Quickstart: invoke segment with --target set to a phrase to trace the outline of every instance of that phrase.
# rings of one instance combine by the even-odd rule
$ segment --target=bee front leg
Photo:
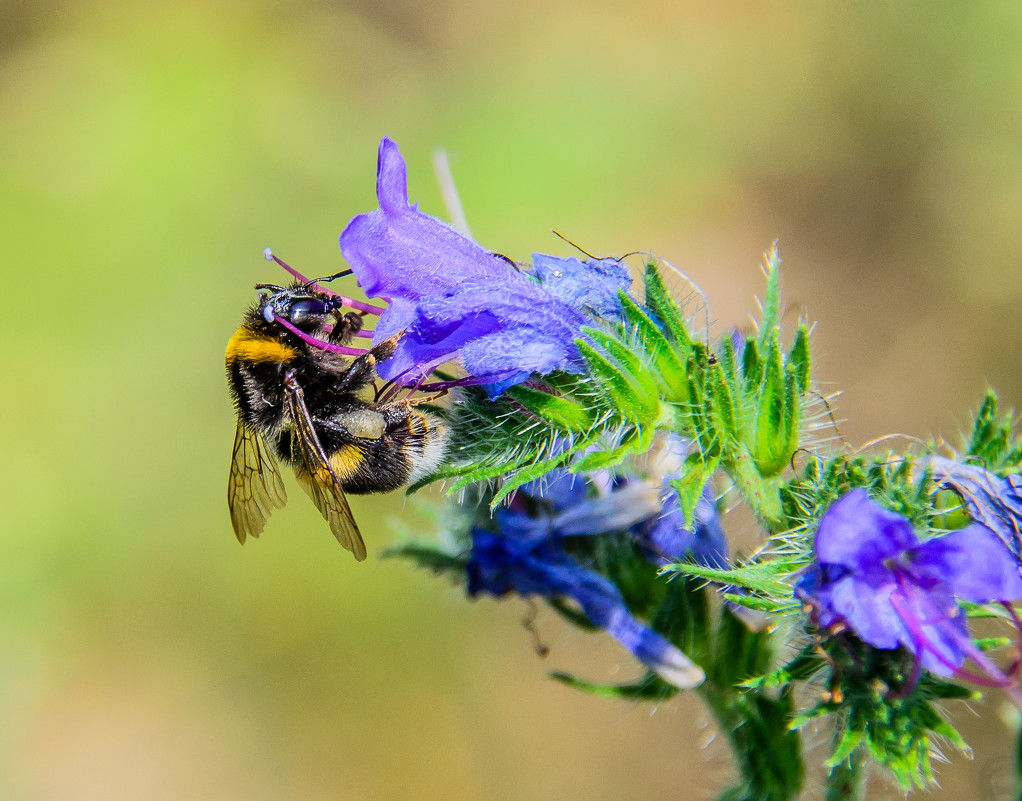
[[[341,393],[358,391],[373,381],[376,377],[376,365],[378,361],[386,358],[393,354],[403,333],[402,332],[379,343],[366,353],[354,359],[349,367],[340,377],[336,386],[336,391]]]
[[[356,312],[350,312],[342,314],[334,312],[336,321],[332,330],[327,340],[333,344],[345,343],[363,329],[363,314]]]

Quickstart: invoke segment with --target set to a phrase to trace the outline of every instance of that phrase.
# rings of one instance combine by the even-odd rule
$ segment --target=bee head
[[[310,285],[300,284],[289,287],[267,284],[258,284],[255,288],[259,290],[269,290],[260,294],[259,311],[264,320],[271,322],[279,318],[298,326],[311,324],[316,325],[328,322],[333,312],[342,306],[341,298],[312,289]]]

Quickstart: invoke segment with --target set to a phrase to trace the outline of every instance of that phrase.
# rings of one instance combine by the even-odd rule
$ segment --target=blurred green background
[[[549,230],[554,227],[596,254],[652,249],[690,274],[710,296],[717,325],[744,324],[761,288],[760,252],[779,238],[789,303],[816,318],[817,377],[843,396],[844,435],[854,443],[892,432],[955,436],[989,380],[1011,405],[1022,397],[1018,344],[1022,330],[1022,5],[1002,3],[752,4],[661,2],[317,2],[5,0],[0,21],[0,197],[4,293],[0,561],[0,798],[21,801],[156,799],[528,799],[709,798],[727,779],[726,753],[694,698],[651,707],[585,698],[544,678],[555,667],[610,681],[636,672],[623,651],[541,615],[538,626],[552,654],[541,661],[521,625],[523,603],[466,602],[449,584],[377,556],[398,526],[425,526],[401,495],[354,501],[372,556],[357,566],[297,490],[258,543],[236,545],[223,501],[234,422],[224,384],[221,353],[257,283],[282,277],[261,258],[266,245],[311,275],[341,268],[336,236],[352,215],[374,207],[375,148],[383,133],[396,138],[409,162],[411,194],[429,212],[445,215],[429,159],[435,145],[446,147],[473,233],[485,246],[521,259],[533,251],[570,252]],[[995,698],[957,715],[978,754],[940,768],[943,799],[1007,799],[1012,744]],[[897,796],[881,782],[873,798]]]

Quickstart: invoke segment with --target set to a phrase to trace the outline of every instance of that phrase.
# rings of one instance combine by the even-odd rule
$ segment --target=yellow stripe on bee
[[[329,459],[331,467],[338,480],[343,483],[353,477],[363,460],[363,451],[354,445],[343,445],[330,455]]]
[[[231,364],[237,362],[260,363],[282,363],[292,360],[296,355],[296,351],[292,348],[279,340],[258,336],[247,326],[241,326],[229,340],[226,352],[226,363]]]

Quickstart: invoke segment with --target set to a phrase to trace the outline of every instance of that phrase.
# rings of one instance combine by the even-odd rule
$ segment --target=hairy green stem
[[[786,727],[787,715],[775,715],[777,701],[758,696],[755,691],[741,693],[730,687],[722,687],[708,680],[698,690],[709,707],[720,729],[727,737],[741,781],[718,797],[718,801],[796,801],[800,793],[803,775],[799,738]]]
[[[824,801],[858,801],[863,798],[863,793],[865,785],[866,764],[866,756],[865,749],[861,746],[853,751],[851,755],[833,768],[828,776],[825,787]]]

